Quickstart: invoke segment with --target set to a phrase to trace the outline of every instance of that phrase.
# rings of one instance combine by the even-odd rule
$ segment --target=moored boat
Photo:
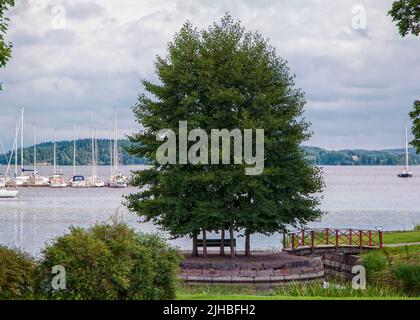
[[[409,159],[408,140],[408,126],[406,122],[405,131],[405,167],[402,172],[398,174],[398,177],[403,178],[409,178],[413,177],[413,175],[411,171],[409,169]]]
[[[57,170],[56,155],[56,129],[54,129],[54,133],[53,154],[53,167],[54,169],[53,174],[50,178],[49,182],[49,186],[52,188],[64,188],[68,186],[67,182],[64,178],[62,172],[61,172]]]
[[[52,188],[66,188],[68,185],[67,181],[66,181],[61,173],[58,173],[54,174],[50,177],[49,186]]]
[[[74,175],[69,183],[72,188],[83,188],[87,187],[86,180],[85,182],[85,177],[81,175]]]
[[[117,114],[117,110],[115,107],[114,116],[114,146],[113,159],[114,167],[112,171],[111,169],[111,174],[110,179],[108,185],[111,188],[127,188],[128,186],[128,178],[123,175],[119,169],[119,158],[118,137]],[[111,162],[112,164],[112,159]]]
[[[18,192],[17,190],[12,190],[0,189],[0,198],[13,198],[17,196]]]
[[[6,187],[6,181],[7,181],[6,177],[0,176],[0,188],[2,188]]]

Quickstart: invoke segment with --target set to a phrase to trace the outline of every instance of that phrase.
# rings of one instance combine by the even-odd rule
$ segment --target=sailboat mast
[[[24,108],[22,108],[21,113],[21,174],[23,177],[24,173],[24,163],[23,165],[24,157]]]
[[[76,174],[76,124],[74,121],[73,130],[73,176],[77,175]]]
[[[112,177],[113,173],[113,149],[112,132],[112,121],[110,121],[110,126],[109,139],[110,157],[110,177]]]
[[[114,145],[114,160],[115,174],[117,174],[119,170],[118,165],[119,167],[119,163],[118,144],[118,135],[117,116],[117,109],[115,106],[114,115],[114,126],[115,130]]]
[[[406,164],[406,170],[408,173],[409,165],[409,159],[408,142],[408,125],[406,122],[406,126],[405,131],[406,129],[405,136],[405,144],[406,152],[405,156]]]
[[[15,137],[15,161],[14,176],[17,177],[18,158],[18,136],[19,126],[20,124],[18,118],[16,118],[16,122]]]
[[[56,175],[57,174],[56,165],[56,129],[54,129],[54,136],[53,153],[53,167],[54,173],[52,174]]]
[[[98,147],[97,134],[97,130],[95,127],[94,131],[95,137],[95,173],[97,173],[98,157]]]
[[[91,161],[92,173],[92,177],[96,176],[95,175],[95,171],[94,167],[95,163],[95,154],[94,137],[94,133],[93,128],[94,124],[93,113],[91,113]]]
[[[34,137],[33,158],[34,158],[33,162],[34,168],[34,175],[36,174],[37,170],[37,149],[36,144],[37,138],[36,125],[34,124],[33,128],[34,134],[33,132]]]

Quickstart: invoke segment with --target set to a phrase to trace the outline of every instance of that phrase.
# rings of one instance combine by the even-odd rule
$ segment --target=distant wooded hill
[[[374,151],[366,150],[347,150],[331,151],[315,147],[303,147],[307,155],[307,158],[313,163],[319,165],[403,165],[405,162],[405,149],[395,149]],[[415,165],[420,164],[420,155],[415,153],[415,149],[411,148],[409,149],[410,159],[410,164]]]
[[[404,149],[398,149],[374,151],[362,150],[347,150],[331,151],[316,147],[303,147],[309,161],[317,165],[400,165],[404,164]],[[72,165],[73,159],[73,141],[61,141],[57,143],[57,163],[60,165]],[[76,141],[77,149],[77,165],[91,165],[91,139],[82,139]],[[37,162],[40,164],[53,164],[53,142],[45,142],[37,145]],[[145,160],[128,154],[126,149],[131,143],[127,140],[119,140],[120,156],[120,162],[125,165],[146,164]],[[98,142],[98,165],[110,165],[110,140],[101,138]],[[33,147],[24,148],[24,154],[25,164],[29,165],[33,163]],[[410,149],[410,164],[415,165],[420,164],[420,155],[416,154],[414,149]],[[0,155],[0,164],[7,164],[10,154],[10,152],[5,155]],[[17,155],[20,162],[20,148]],[[15,159],[12,155],[12,165]]]
[[[73,141],[61,141],[56,143],[57,159],[57,163],[60,165],[73,165]],[[77,165],[91,165],[91,140],[89,139],[76,140],[77,157],[76,158]],[[53,142],[45,142],[37,145],[37,164],[53,164]],[[131,143],[127,140],[119,140],[120,159],[120,163],[126,165],[141,164],[145,164],[144,160],[128,154],[126,149]],[[106,139],[98,139],[98,165],[110,165],[110,140]],[[33,147],[24,148],[24,161],[27,166],[33,163]],[[10,155],[10,151],[5,155],[0,155],[0,164],[7,164]],[[18,161],[20,161],[20,148],[18,151]],[[14,162],[14,156],[12,156],[12,165]]]

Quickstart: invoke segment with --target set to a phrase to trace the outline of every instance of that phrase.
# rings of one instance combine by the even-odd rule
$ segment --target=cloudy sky
[[[80,137],[89,135],[90,113],[95,113],[95,124],[101,136],[107,137],[114,104],[119,106],[119,121],[122,133],[130,133],[138,129],[130,109],[141,89],[140,79],[154,80],[153,60],[157,54],[164,54],[167,43],[187,19],[201,29],[220,19],[227,10],[248,28],[260,31],[277,49],[278,54],[288,61],[298,86],[304,90],[307,98],[306,117],[312,124],[313,137],[308,144],[332,149],[353,148],[375,149],[401,147],[404,140],[403,132],[405,120],[414,100],[420,97],[420,38],[411,37],[401,38],[387,13],[392,4],[391,0],[189,0],[17,0],[17,6],[7,14],[11,19],[8,39],[14,43],[13,57],[6,69],[0,70],[0,80],[4,85],[4,91],[0,93],[0,138],[7,149],[12,143],[16,116],[23,105],[26,111],[26,128],[25,141],[31,143],[33,122],[37,124],[39,140],[51,140],[54,127],[58,128],[58,139],[72,138],[73,121],[78,123]],[[366,28],[363,28],[363,9],[366,14]]]

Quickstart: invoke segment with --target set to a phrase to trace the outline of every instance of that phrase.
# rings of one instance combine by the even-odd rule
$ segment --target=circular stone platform
[[[251,257],[246,257],[240,254],[233,259],[227,257],[221,257],[216,254],[210,254],[206,257],[192,257],[191,254],[185,253],[185,259],[181,264],[181,269],[180,278],[187,283],[239,284],[243,283],[268,284],[282,283],[294,281],[305,281],[318,279],[324,277],[324,269],[322,260],[319,256],[314,258],[299,256],[295,256],[284,252],[278,253],[265,253],[260,252],[253,253]]]

